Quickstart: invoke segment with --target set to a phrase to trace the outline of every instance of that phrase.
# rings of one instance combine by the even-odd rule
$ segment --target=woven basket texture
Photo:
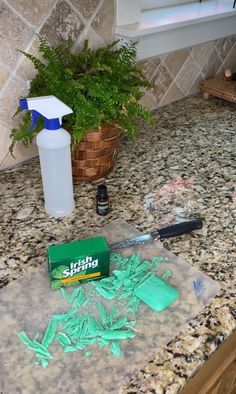
[[[236,81],[227,81],[221,76],[219,77],[212,78],[202,82],[200,85],[200,90],[201,88],[202,93],[208,93],[208,94],[213,96],[218,97],[231,102],[236,103]]]
[[[103,124],[100,129],[94,129],[86,133],[84,138],[76,147],[72,152],[72,163],[73,181],[89,181],[101,178],[107,175],[112,169],[114,165],[116,152],[117,150],[119,138],[121,131],[119,127],[107,124]]]

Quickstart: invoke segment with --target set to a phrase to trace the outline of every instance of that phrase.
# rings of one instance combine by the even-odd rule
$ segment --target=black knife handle
[[[165,238],[167,238],[181,235],[187,233],[191,232],[192,230],[201,229],[202,229],[203,224],[201,219],[200,218],[195,220],[184,222],[166,227],[162,229],[158,230],[159,235],[160,239]]]

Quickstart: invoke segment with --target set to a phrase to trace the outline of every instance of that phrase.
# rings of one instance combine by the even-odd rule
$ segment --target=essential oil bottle
[[[98,215],[105,216],[109,211],[109,198],[107,190],[107,186],[104,184],[100,184],[102,185],[98,185],[97,189],[96,200],[96,211]]]

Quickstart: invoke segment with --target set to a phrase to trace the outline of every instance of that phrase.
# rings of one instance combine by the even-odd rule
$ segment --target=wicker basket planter
[[[236,81],[232,80],[233,81],[226,81],[223,76],[220,76],[213,78],[203,81],[200,85],[200,89],[203,95],[206,99],[211,95],[229,101],[233,103],[236,103]]]
[[[87,132],[84,138],[72,152],[72,163],[73,181],[89,181],[101,178],[107,175],[112,169],[114,165],[118,142],[121,131],[119,127],[107,124],[103,124],[100,129],[95,129]]]

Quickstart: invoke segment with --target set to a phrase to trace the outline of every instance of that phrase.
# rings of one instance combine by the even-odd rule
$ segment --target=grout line
[[[84,26],[87,26],[88,22],[88,20],[83,17],[83,16],[77,8],[72,4],[70,0],[65,1],[67,2],[67,3],[70,7],[76,14],[82,22]]]
[[[77,14],[81,19],[84,24],[84,28],[82,32],[83,33],[84,31],[84,34],[81,34],[74,43],[73,45],[73,49],[77,48],[83,39],[83,36],[89,31],[87,30],[92,30],[93,32],[101,42],[103,44],[105,44],[104,40],[97,34],[95,30],[91,27],[91,23],[94,19],[97,14],[102,7],[104,3],[104,0],[100,1],[95,9],[89,19],[85,19],[76,8],[73,4],[71,4],[70,0],[67,0],[68,3],[71,7]]]
[[[36,26],[32,24],[26,19],[25,19],[23,15],[18,12],[12,5],[8,3],[8,0],[3,0],[6,6],[10,8],[13,13],[22,21],[33,31]]]
[[[4,127],[8,129],[10,130],[8,131],[11,131],[11,127],[9,127],[9,124],[7,124],[3,121],[1,119],[0,123],[0,127],[2,125]]]
[[[225,58],[222,62],[221,68],[224,67],[225,64],[227,60],[231,54],[232,51],[233,53],[234,47],[236,50],[236,42],[235,42],[228,53]]]
[[[26,81],[24,80],[16,74],[16,71],[24,59],[26,59],[21,54],[18,60],[17,60],[13,69],[12,68],[8,78],[5,82],[3,86],[0,91],[0,99],[4,93],[9,85],[12,78],[16,78],[21,81],[25,83]],[[35,31],[34,34],[27,45],[25,46],[24,51],[26,51],[27,52],[31,47],[35,39],[36,35],[41,29],[44,24],[50,15],[54,8],[56,8],[58,1],[56,0],[55,2],[48,11],[41,23]],[[8,0],[3,0],[6,1]]]
[[[201,72],[199,72],[199,75],[198,73],[192,82],[190,86],[187,90],[186,92],[186,96],[190,95],[189,94],[189,92],[192,87],[196,81],[199,76],[201,76],[203,79],[203,76]]]
[[[200,73],[202,74],[203,78],[205,78],[204,74],[203,69],[208,63],[209,62],[209,58],[210,58],[212,54],[215,49],[216,43],[219,41],[217,40],[212,41],[214,42],[213,48],[212,48],[211,52],[210,52],[206,62],[202,65],[200,69]]]

